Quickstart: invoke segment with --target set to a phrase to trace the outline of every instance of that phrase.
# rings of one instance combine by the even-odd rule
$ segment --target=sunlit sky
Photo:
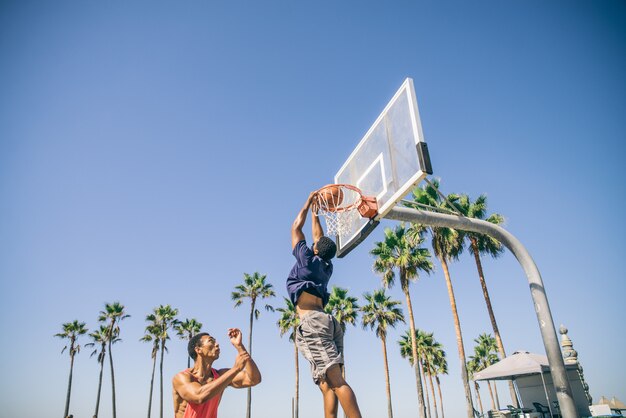
[[[121,343],[114,346],[118,418],[146,416],[151,366],[150,345],[140,342],[150,310],[163,303],[179,309],[181,318],[196,318],[223,346],[216,367],[231,367],[236,355],[225,334],[229,327],[241,327],[247,340],[249,304],[235,309],[229,295],[247,272],[266,274],[278,297],[263,302],[282,307],[286,277],[292,265],[289,227],[309,192],[329,182],[405,78],[413,78],[434,172],[444,193],[488,194],[489,211],[505,215],[505,227],[525,245],[542,273],[556,327],[567,326],[594,398],[616,396],[626,402],[624,308],[625,285],[624,202],[626,119],[626,4],[622,1],[429,2],[425,1],[364,2],[66,1],[0,1],[0,335],[0,369],[4,374],[0,399],[4,417],[60,417],[64,410],[69,364],[63,341],[53,338],[63,323],[78,319],[94,330],[105,302],[121,301],[131,316],[122,322]],[[507,353],[519,350],[545,353],[526,278],[514,257],[507,251],[500,259],[483,259],[487,282]],[[294,383],[293,345],[277,331],[278,313],[263,312],[254,328],[254,355],[264,379],[253,391],[252,413],[255,418],[290,417]],[[449,375],[441,378],[446,417],[464,416],[465,405],[453,324],[441,266],[421,277],[411,288],[417,327],[432,333],[448,353]],[[381,342],[359,326],[348,328],[345,338],[346,373],[366,417],[387,416]],[[471,354],[476,336],[491,329],[473,261],[467,252],[450,267],[467,352]],[[368,252],[394,222],[384,221],[361,246],[336,263],[332,283],[346,288],[356,298],[381,286]],[[414,373],[396,345],[408,326],[402,324],[387,336],[394,417],[417,417]],[[70,412],[77,418],[93,416],[99,368],[87,347],[76,356]],[[165,416],[172,416],[170,378],[186,366],[185,343],[174,336],[165,359]],[[300,418],[321,417],[322,398],[301,358]],[[228,389],[222,399],[221,418],[244,416],[246,391]],[[105,368],[100,417],[111,416],[110,376]],[[502,405],[509,403],[507,386],[498,384]],[[405,300],[397,286],[388,293],[401,302]],[[490,399],[484,385],[480,393],[487,408]],[[159,411],[156,393],[152,416]]]

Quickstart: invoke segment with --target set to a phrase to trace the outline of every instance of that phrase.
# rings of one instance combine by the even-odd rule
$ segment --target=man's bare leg
[[[361,415],[354,392],[344,379],[341,373],[341,369],[339,365],[333,365],[327,370],[325,382],[339,401],[345,413],[347,418],[361,418]]]
[[[337,397],[326,381],[322,381],[319,383],[319,387],[323,395],[324,409],[324,418],[337,418],[338,406]]]

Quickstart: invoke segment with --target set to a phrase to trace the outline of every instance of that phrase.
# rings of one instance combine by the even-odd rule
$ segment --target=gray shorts
[[[331,315],[322,312],[314,311],[310,311],[300,318],[300,324],[296,330],[296,345],[298,349],[311,364],[312,377],[316,384],[325,379],[326,373],[329,367],[336,364],[343,365],[343,331],[338,321]]]

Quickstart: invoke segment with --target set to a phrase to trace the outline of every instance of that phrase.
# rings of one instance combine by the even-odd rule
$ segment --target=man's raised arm
[[[305,239],[302,229],[306,221],[307,214],[316,194],[315,190],[314,192],[311,192],[307,200],[295,219],[293,223],[291,228],[292,248],[295,248],[296,244],[301,241]]]
[[[235,388],[242,388],[254,386],[261,382],[261,374],[256,364],[250,356],[245,364],[245,368],[235,376],[230,385]],[[236,328],[232,328],[228,330],[231,342],[238,352],[238,354],[248,354],[242,343],[242,334],[240,330]]]
[[[319,209],[316,204],[313,205],[312,214],[312,234],[313,242],[317,242],[324,234],[319,218],[319,216],[317,216],[317,210]]]

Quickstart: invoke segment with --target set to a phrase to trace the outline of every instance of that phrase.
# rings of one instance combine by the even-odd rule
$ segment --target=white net
[[[327,231],[327,235],[335,235],[344,238],[352,233],[352,225],[360,216],[355,207],[354,209],[341,212],[321,210],[321,208],[317,215],[319,216],[323,216],[325,220]]]

